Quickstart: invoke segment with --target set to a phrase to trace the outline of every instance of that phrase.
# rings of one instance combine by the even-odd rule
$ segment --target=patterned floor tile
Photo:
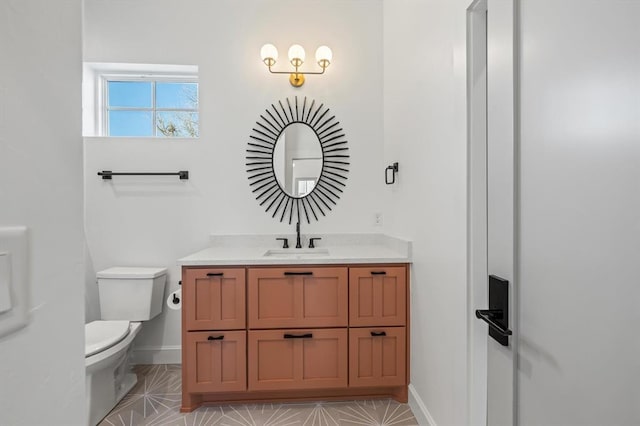
[[[99,425],[104,426],[133,426],[145,424],[147,418],[154,415],[164,413],[173,408],[179,408],[181,401],[181,365],[147,365],[133,367],[139,381],[133,388],[107,416]]]
[[[315,406],[307,411],[303,411],[304,420],[302,422],[302,426],[340,426],[339,419],[336,412],[328,406],[318,402]]]
[[[286,426],[417,426],[416,420],[407,404],[402,404],[390,399],[374,400],[330,402],[245,404],[204,406],[190,413],[180,413],[181,389],[181,365],[146,365],[133,367],[138,377],[138,383],[132,390],[98,426]]]

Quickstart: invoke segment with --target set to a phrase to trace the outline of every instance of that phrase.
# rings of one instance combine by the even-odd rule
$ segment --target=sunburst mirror
[[[349,168],[349,152],[346,138],[340,123],[324,104],[317,106],[315,100],[308,102],[306,97],[300,101],[297,96],[291,100],[287,98],[272,105],[259,116],[248,143],[246,163],[250,187],[260,205],[265,207],[265,211],[282,222],[286,220],[291,224],[294,220],[298,222],[305,220],[310,224],[311,218],[318,220],[318,214],[323,216],[335,206],[345,187]]]

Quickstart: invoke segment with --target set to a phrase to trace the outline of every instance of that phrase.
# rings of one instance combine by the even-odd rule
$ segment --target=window
[[[103,75],[104,103],[102,107],[103,113],[103,135],[108,136],[174,137],[195,138],[199,136],[198,87],[197,79],[190,77],[138,77]]]
[[[312,191],[315,186],[316,182],[316,178],[296,178],[297,187],[297,191],[295,192],[295,196],[302,197],[308,194]]]

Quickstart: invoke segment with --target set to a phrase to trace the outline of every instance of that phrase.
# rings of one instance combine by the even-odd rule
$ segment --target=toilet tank
[[[167,269],[163,268],[133,267],[113,267],[97,273],[98,287],[102,320],[118,320],[141,321],[150,320],[162,312],[163,300]]]

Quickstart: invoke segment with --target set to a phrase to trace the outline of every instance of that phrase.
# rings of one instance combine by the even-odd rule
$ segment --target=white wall
[[[624,0],[523,0],[521,10],[521,248],[518,397],[520,425],[613,425],[624,426],[640,424],[640,309],[639,263],[640,255],[640,190],[640,50],[640,2]]]
[[[395,0],[384,2],[384,106],[385,164],[399,161],[399,172],[396,185],[386,188],[385,207],[386,232],[414,240],[411,296],[411,385],[428,412],[425,417],[439,426],[465,424],[467,415],[466,326],[467,317],[466,294],[466,107],[465,10],[471,1],[423,0]]]
[[[90,62],[168,63],[198,65],[200,74],[201,136],[198,140],[170,140],[85,138],[85,163],[86,231],[93,271],[116,265],[158,265],[170,268],[168,291],[175,289],[180,278],[176,260],[207,246],[210,233],[294,233],[294,225],[282,224],[265,213],[250,192],[245,165],[245,149],[256,120],[272,102],[297,95],[324,102],[341,122],[350,145],[351,168],[345,193],[331,213],[310,225],[302,224],[302,233],[381,231],[374,227],[374,213],[381,209],[382,202],[377,195],[383,187],[382,72],[382,1],[359,0],[301,1],[282,0],[265,2],[260,0],[180,1],[165,0],[113,1],[85,0],[84,60]],[[332,47],[334,59],[325,76],[309,76],[301,89],[292,88],[286,75],[270,75],[259,57],[260,47],[268,41],[279,47],[281,59],[275,68],[286,67],[286,52],[291,44],[300,43],[307,49],[308,66],[313,66],[315,49],[322,44]],[[178,346],[180,319],[178,311],[170,311],[147,324],[138,340],[138,347]],[[186,183],[175,178],[122,178],[103,183],[95,174],[102,170],[189,170],[192,176]],[[95,313],[95,296],[86,310]],[[94,284],[90,283],[89,294],[95,294]]]
[[[82,207],[81,70],[81,2],[77,0],[34,0],[28,1],[13,0],[0,2],[0,156],[0,225],[26,225],[29,229],[29,269],[31,321],[27,327],[0,339],[0,424],[16,426],[51,425],[80,425],[85,423],[84,402],[84,311]]]

